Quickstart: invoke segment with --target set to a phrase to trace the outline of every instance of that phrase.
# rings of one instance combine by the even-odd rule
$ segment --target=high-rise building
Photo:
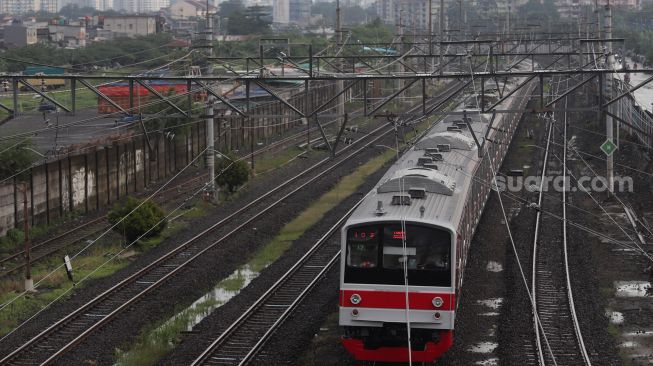
[[[283,25],[294,24],[302,26],[310,24],[312,0],[273,0],[273,23]]]
[[[51,2],[54,2],[55,6],[53,13],[56,13],[57,10],[56,5],[56,0],[0,0],[0,13],[8,14],[18,16],[23,15],[29,12],[39,11],[44,5],[44,10],[51,9]]]
[[[113,0],[112,10],[123,11],[129,13],[137,14],[144,13],[149,13],[158,11],[162,8],[168,7],[170,4],[170,0]]]
[[[273,23],[280,24],[289,24],[290,20],[289,18],[290,10],[289,11],[290,1],[288,0],[273,0]]]
[[[59,8],[58,5],[58,1],[56,0],[40,0],[39,3],[39,10],[42,11],[50,13],[57,13]]]
[[[377,0],[376,5],[377,14],[384,23],[391,24],[402,24],[406,30],[428,30],[429,0]],[[432,10],[435,21],[439,13],[439,1],[433,0]],[[447,6],[450,0],[446,0],[445,3]]]

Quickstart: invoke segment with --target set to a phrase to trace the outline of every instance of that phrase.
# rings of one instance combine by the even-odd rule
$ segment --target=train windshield
[[[344,281],[348,283],[383,284],[404,285],[404,266],[407,267],[409,284],[419,286],[451,286],[451,236],[449,232],[441,229],[411,224],[402,225],[398,224],[381,224],[350,228],[347,233],[347,251]]]

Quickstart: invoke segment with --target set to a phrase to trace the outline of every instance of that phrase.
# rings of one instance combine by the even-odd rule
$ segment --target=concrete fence
[[[5,235],[7,230],[21,226],[23,221],[23,184],[27,184],[27,189],[30,225],[48,224],[73,212],[88,213],[113,204],[124,197],[141,191],[155,183],[169,178],[196,158],[206,147],[205,125],[200,121],[191,125],[185,135],[178,135],[171,139],[160,133],[150,134],[152,152],[148,147],[146,139],[140,135],[119,143],[96,146],[81,153],[65,155],[32,168],[28,171],[24,180],[16,179],[0,184],[0,235]],[[302,123],[298,115],[289,108],[274,100],[251,103],[249,114],[256,117],[247,118],[233,117],[215,119],[216,149],[221,151],[240,150],[248,151],[252,143],[266,140]],[[300,111],[307,111],[329,100],[335,89],[335,83],[325,83],[311,90],[308,98],[301,92],[288,96],[288,101]],[[335,107],[334,102],[328,107]],[[200,157],[197,162],[204,162]]]

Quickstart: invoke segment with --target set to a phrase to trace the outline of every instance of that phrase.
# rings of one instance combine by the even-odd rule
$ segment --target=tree
[[[248,7],[245,11],[235,11],[229,15],[227,25],[227,32],[232,35],[268,34],[270,30],[270,22],[265,15],[265,8],[260,6]]]
[[[164,211],[158,205],[151,201],[146,201],[139,207],[142,201],[132,197],[128,197],[127,201],[123,204],[116,204],[113,209],[109,212],[108,217],[109,222],[114,226],[113,230],[124,236],[130,243],[142,236],[145,238],[155,236],[161,233],[165,228],[167,224]]]
[[[245,5],[244,7],[242,0],[228,0],[220,3],[218,15],[222,19],[231,17],[233,13],[238,12],[242,13],[245,9]]]
[[[12,142],[0,145],[0,179],[4,179],[18,173],[22,172],[30,167],[34,163],[37,158],[37,154],[31,150],[33,145],[29,139],[18,143]]]
[[[90,7],[81,7],[76,4],[67,4],[60,9],[58,14],[63,16],[69,19],[76,19],[80,17],[92,15],[96,14],[98,12],[94,8]]]
[[[216,173],[216,183],[220,186],[226,186],[228,192],[233,193],[235,189],[248,181],[249,177],[249,166],[245,161],[239,160],[234,154],[227,154],[227,156],[220,159],[216,163],[215,169]]]

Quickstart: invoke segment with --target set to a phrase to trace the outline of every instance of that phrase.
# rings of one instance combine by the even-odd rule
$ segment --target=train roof
[[[461,114],[449,114],[434,126],[393,164],[375,187],[348,219],[346,226],[375,222],[398,221],[403,220],[440,226],[448,229],[454,232],[457,228],[476,167],[481,161],[478,155],[478,147]],[[464,110],[475,136],[481,145],[490,125],[497,126],[506,115],[500,113],[496,114],[493,122],[491,114],[480,114],[478,109],[471,110],[467,109],[476,103],[476,95],[470,95],[457,105],[456,111],[460,112]],[[505,105],[520,97],[513,95],[501,104]],[[516,82],[507,82],[506,92],[515,87]],[[490,140],[496,131],[492,128],[487,135]]]

